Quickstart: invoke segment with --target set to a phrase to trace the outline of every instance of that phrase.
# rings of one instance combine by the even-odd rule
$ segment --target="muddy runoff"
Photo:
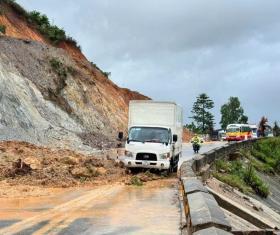
[[[99,159],[93,156],[86,156],[67,150],[53,150],[21,142],[0,142],[0,234],[180,234],[180,210],[178,196],[178,184],[176,175],[167,176],[158,172],[140,171],[132,173],[108,158]]]

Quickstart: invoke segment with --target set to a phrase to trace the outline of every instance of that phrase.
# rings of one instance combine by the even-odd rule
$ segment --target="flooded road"
[[[99,187],[96,189],[79,189],[71,190],[49,197],[21,199],[0,199],[1,206],[0,211],[0,235],[15,234],[21,235],[30,234],[74,234],[139,234],[180,234],[180,210],[178,200],[177,179],[169,179],[161,181],[152,182],[147,185],[142,187],[118,185]]]
[[[175,176],[172,178],[148,182],[145,186],[139,187],[135,186],[115,185],[101,186],[94,188],[78,188],[54,190],[50,192],[50,196],[44,196],[29,198],[20,198],[14,199],[4,198],[0,198],[0,235],[27,235],[32,234],[37,235],[46,234],[71,235],[84,234],[89,235],[94,234],[98,235],[139,234],[144,234],[175,235],[180,234],[181,210],[178,195],[178,181]],[[183,156],[180,160],[180,164],[184,161],[192,159],[194,155],[190,144],[184,144],[183,149]],[[203,144],[200,152],[202,153],[225,144],[220,142]]]

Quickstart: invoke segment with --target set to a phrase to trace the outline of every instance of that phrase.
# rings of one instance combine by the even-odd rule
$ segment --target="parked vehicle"
[[[227,126],[226,133],[226,140],[229,141],[240,141],[250,139],[252,138],[252,132],[250,126],[247,124],[230,124]]]
[[[122,160],[125,166],[131,168],[153,168],[163,170],[169,169],[168,170],[173,171],[177,170],[178,162],[182,152],[182,135],[183,125],[182,108],[174,103],[170,102],[142,101],[130,101],[129,108],[128,137],[125,146],[125,155]]]
[[[226,141],[226,131],[222,130],[221,129],[218,133],[218,139],[221,141]]]
[[[250,125],[250,126],[252,133],[252,138],[258,138],[258,134],[257,133],[258,129],[257,125]]]
[[[267,125],[266,125],[264,133],[265,137],[274,137],[273,132],[273,130],[271,126]]]

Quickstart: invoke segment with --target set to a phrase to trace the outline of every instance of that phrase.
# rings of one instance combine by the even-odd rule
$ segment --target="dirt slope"
[[[126,129],[128,112],[128,104],[131,99],[149,99],[147,97],[127,89],[120,88],[107,78],[101,70],[87,60],[78,48],[70,42],[64,41],[55,46],[39,32],[35,27],[22,16],[17,9],[8,4],[6,0],[0,0],[1,11],[0,16],[0,25],[6,25],[6,36],[0,36],[0,90],[1,94],[0,99],[0,139],[16,139],[39,144],[77,149],[87,150],[86,144],[92,147],[103,147],[113,140],[117,132]]]

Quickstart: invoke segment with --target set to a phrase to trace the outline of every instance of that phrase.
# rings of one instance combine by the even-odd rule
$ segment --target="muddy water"
[[[176,179],[160,181],[153,182],[143,187],[116,185],[100,187],[93,189],[74,189],[58,193],[49,197],[17,199],[0,199],[0,234],[60,234],[109,234],[156,234],[165,235],[180,234],[180,213],[177,192],[178,194]]]

